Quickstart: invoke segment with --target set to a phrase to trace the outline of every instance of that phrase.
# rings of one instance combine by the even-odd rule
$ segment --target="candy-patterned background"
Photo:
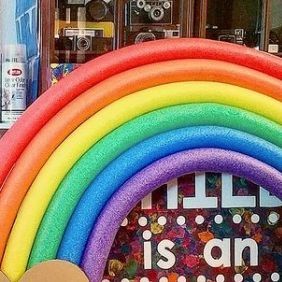
[[[142,282],[155,281],[165,282],[206,281],[212,282],[233,281],[281,281],[282,273],[282,203],[255,185],[243,179],[226,175],[208,173],[200,175],[186,175],[159,188],[152,195],[148,195],[129,215],[125,220],[117,235],[109,257],[108,264],[105,274],[104,281],[138,281]],[[203,255],[205,246],[209,241],[215,239],[228,239],[230,243],[230,267],[211,267],[206,261]],[[234,247],[235,238],[252,238],[258,246],[258,264],[250,267],[250,250],[246,249],[243,253],[243,260],[240,266],[235,265],[234,257],[238,246]],[[212,200],[206,198],[208,205],[216,201],[217,208],[186,208],[190,205],[187,199],[195,196],[195,189],[199,193],[205,189],[207,197],[217,197]],[[241,201],[254,201],[254,207],[237,207],[238,198],[230,197],[222,197],[222,190],[229,187],[234,196],[246,196],[239,201],[239,205],[244,205]],[[223,253],[217,248],[213,248],[212,253],[213,258],[219,258]],[[235,205],[227,208],[230,201]],[[205,199],[197,203],[201,205]],[[251,198],[247,196],[255,196]]]

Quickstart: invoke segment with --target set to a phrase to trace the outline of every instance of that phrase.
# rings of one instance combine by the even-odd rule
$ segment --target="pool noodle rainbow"
[[[282,118],[281,109],[281,96],[281,92],[276,92],[277,88],[273,87],[278,84],[278,90],[281,85],[281,76],[282,78],[280,65],[281,61],[271,56],[266,55],[259,52],[255,52],[252,50],[246,48],[237,48],[239,47],[233,48],[233,45],[227,44],[230,48],[230,55],[223,51],[222,54],[221,60],[225,60],[229,62],[233,62],[234,63],[239,53],[239,49],[241,53],[245,59],[245,61],[239,60],[235,62],[239,65],[244,65],[252,69],[260,70],[256,73],[260,73],[261,77],[259,75],[257,80],[261,82],[259,84],[253,83],[253,85],[256,85],[256,91],[247,90],[244,86],[250,89],[250,87],[247,87],[249,79],[241,79],[240,89],[238,86],[228,86],[224,84],[220,83],[216,83],[196,82],[191,82],[186,85],[195,85],[195,90],[193,96],[194,96],[190,102],[192,101],[197,103],[202,102],[213,102],[230,105],[231,100],[232,101],[231,105],[233,106],[245,108],[250,111],[254,111],[265,117],[272,119],[277,125],[279,129],[278,130],[280,133],[277,138],[281,137],[281,122]],[[173,59],[180,59],[186,56],[189,58],[196,56],[207,59],[218,59],[219,54],[218,51],[213,53],[215,46],[220,47],[218,46],[223,46],[221,42],[219,45],[214,45],[215,41],[210,45],[211,41],[200,40],[192,39],[193,40],[185,39],[186,40],[181,39],[181,40],[172,41],[174,45],[177,41],[175,52],[177,53],[177,50],[185,50],[183,54],[175,54],[175,57],[173,57],[172,50],[172,46],[168,46],[164,48],[163,53],[157,58],[153,59],[154,62],[158,61],[158,59],[166,61]],[[34,129],[28,129],[26,140],[23,135],[23,131],[19,132],[16,130],[26,118],[33,110],[36,116],[38,110],[42,107],[48,112],[50,109],[47,108],[51,106],[52,102],[49,101],[52,99],[45,94],[38,103],[33,106],[23,117],[9,133],[6,138],[3,142],[3,149],[7,145],[6,141],[10,138],[9,136],[16,138],[19,136],[18,140],[20,145],[15,146],[14,156],[9,156],[10,149],[12,148],[8,148],[6,154],[7,154],[6,159],[12,163],[12,159],[18,157],[19,153],[28,143],[36,133],[36,131],[42,124],[47,122],[49,118],[54,114],[53,112],[45,115],[42,120],[37,123],[36,117],[34,123]],[[19,248],[19,239],[17,244],[17,238],[14,242],[12,238],[16,238],[14,234],[19,237],[19,235],[22,231],[19,227],[20,232],[17,232],[17,221],[10,237],[7,250],[5,254],[4,259],[2,263],[2,270],[4,270],[12,280],[16,280],[21,275],[25,268],[29,254],[31,246],[27,247],[28,244],[23,243],[23,248],[27,248],[25,249],[29,252],[21,257],[19,261],[16,265],[11,266],[11,260],[13,260],[13,252]],[[75,74],[71,75],[69,79],[64,82],[66,84],[60,83],[63,95],[65,95],[67,91],[67,83],[70,82],[69,89],[73,91],[72,98],[68,98],[64,101],[60,100],[56,106],[56,102],[53,101],[54,105],[54,108],[59,109],[62,105],[66,105],[73,98],[82,93],[78,91],[83,91],[87,90],[83,88],[87,87],[90,88],[89,79],[94,73],[97,69],[95,71],[91,70],[88,77],[88,73],[83,81],[82,73],[85,69],[82,68],[80,73],[79,71],[76,72],[77,76]],[[154,85],[161,85],[151,89],[158,89],[154,92],[149,88],[147,91],[145,86],[143,93],[148,92],[147,96],[142,96],[142,98],[131,101],[136,101],[140,103],[144,99],[148,96],[150,96],[150,91],[152,96],[147,101],[150,106],[154,105],[154,101],[156,101],[162,97],[157,98],[159,93],[161,93],[162,89],[167,87],[166,91],[163,91],[164,94],[167,90],[173,91],[176,89],[180,89],[180,84],[182,88],[182,86],[186,84],[186,82],[178,83],[173,83],[169,85],[165,85],[168,81],[166,81],[163,83],[160,81]],[[131,47],[127,49],[133,51],[128,57],[136,55],[137,60],[140,60],[140,65],[143,65],[149,62],[151,62],[148,56],[151,51],[148,50],[150,45],[158,46],[156,45],[160,43],[153,42],[155,43],[144,44],[144,47]],[[101,69],[105,68],[106,70],[110,70],[115,74],[119,72],[119,70],[124,70],[129,68],[139,66],[134,63],[126,65],[128,66],[123,65],[118,68],[114,69],[115,64],[120,60],[124,60],[126,56],[123,49],[122,51],[121,49],[120,58],[115,61],[112,65],[113,69],[112,70],[109,61],[107,61],[113,54],[107,55],[105,61],[105,65],[101,67]],[[223,86],[217,88],[212,86],[211,89],[213,90],[217,89],[217,91],[207,91],[207,93],[211,93],[209,98],[212,100],[207,99],[207,96],[198,100],[197,101],[196,96],[201,96],[197,90],[202,92],[205,88],[209,89],[211,85],[218,85]],[[74,127],[70,126],[64,133],[69,134],[73,130],[81,123],[82,123],[81,127],[85,126],[87,122],[83,122],[83,118],[82,120],[78,121]],[[3,199],[2,195],[15,195],[15,192],[10,192],[9,193],[10,189],[6,189],[4,184],[4,188],[0,196],[0,209],[1,211],[1,198]],[[195,50],[195,44],[196,40],[200,46],[198,50],[205,50],[205,52],[196,52],[192,55],[187,51]],[[54,144],[51,150],[49,150],[45,157],[47,160],[46,156],[51,155],[51,160],[54,155],[52,152],[59,143],[60,141],[52,143]],[[77,155],[79,159],[85,151],[86,152],[94,143],[90,143],[83,149],[82,154],[80,153]],[[20,212],[25,211],[29,206],[29,204],[24,204],[28,202],[27,198],[25,198],[23,207],[22,205]],[[231,76],[230,75],[228,83],[237,85],[239,80],[234,77],[230,80]],[[4,174],[7,178],[7,167],[9,167],[8,163],[6,168],[2,169],[0,164],[0,176]],[[245,97],[240,100],[236,101],[232,98],[235,93],[235,89],[237,89],[238,97]],[[79,97],[72,101],[66,108],[60,111],[65,113],[67,108],[71,105],[75,105],[76,101]],[[116,109],[117,109],[124,104],[117,101],[107,108],[111,108],[114,104],[118,105]],[[222,93],[221,97],[216,100],[215,98],[218,94],[218,89],[222,89]],[[36,231],[39,223],[35,223],[35,220],[33,225],[31,224],[32,229]],[[100,136],[98,140],[103,137],[104,134],[107,134],[115,128],[113,127],[109,127],[109,131],[104,133]],[[23,227],[23,221],[21,224],[21,220],[26,218],[21,216],[21,212],[17,219]],[[91,112],[87,111],[87,107],[85,107],[85,119],[87,116],[91,116]],[[57,182],[54,187],[58,186],[62,178],[57,178],[56,180]],[[79,88],[78,83],[79,79],[82,82],[86,83]],[[269,86],[268,89],[262,84],[263,78],[267,82],[264,84]],[[95,114],[95,112],[92,112],[93,116],[93,120],[95,120],[95,116],[99,116],[100,113]],[[29,244],[32,244],[34,236],[30,238],[28,238]],[[180,100],[175,104],[186,102],[181,98],[183,97],[179,97]],[[61,177],[63,177],[71,167],[72,165],[67,168]],[[161,107],[174,105],[169,103],[164,103]],[[100,73],[101,77],[105,78],[107,72],[103,73]],[[43,215],[36,214],[35,216],[39,219],[42,218]],[[100,79],[96,77],[93,81],[93,85]],[[106,117],[105,120],[101,114],[101,123],[108,119]],[[36,143],[36,136],[32,142],[39,145],[42,143]],[[0,240],[3,247],[5,242],[5,237],[4,240]],[[168,45],[172,45],[171,40],[166,43]],[[87,135],[80,135],[86,139],[88,139]],[[20,198],[17,205],[20,205],[22,200]],[[144,56],[144,61],[141,63],[141,57]],[[233,95],[228,96],[227,92],[231,92]],[[76,130],[78,132],[77,137],[78,139],[80,128]],[[140,89],[142,89],[142,81],[140,81]],[[42,162],[43,168],[43,172],[46,167]],[[121,119],[121,124],[127,120]],[[11,173],[16,173],[17,176],[17,171],[16,169]],[[129,95],[129,97],[134,95],[138,96],[136,92],[135,94]],[[46,106],[43,106],[44,100],[46,101]],[[119,100],[122,100],[127,101],[125,97]],[[202,86],[202,91],[200,86],[201,84],[206,86],[204,87]],[[8,176],[6,183],[9,183],[9,178]],[[71,77],[73,78],[73,82],[71,85]],[[183,95],[185,94],[180,92],[179,96]],[[258,101],[258,103],[252,103],[252,101]],[[141,111],[139,115],[146,113]],[[24,192],[21,197],[24,198],[25,194]],[[269,66],[266,66],[266,61],[268,62]],[[263,72],[269,74],[264,76]],[[114,89],[114,85],[110,85],[113,89]],[[100,103],[101,107],[103,107],[103,103]],[[125,95],[130,94],[130,92],[127,94],[125,90]],[[258,57],[261,60],[258,63]],[[241,76],[244,77],[244,71]],[[170,97],[172,100],[176,97]],[[39,171],[33,173],[36,175]],[[201,62],[197,62],[199,66]],[[109,115],[112,111],[108,111]],[[56,116],[52,119],[56,120]],[[234,79],[234,84],[231,80]],[[148,84],[149,86],[153,86],[149,83]],[[224,98],[224,93],[227,95]],[[90,70],[90,63],[88,66]],[[189,80],[188,77],[184,79]],[[124,105],[126,108],[126,101]],[[155,108],[153,107],[150,109],[152,110]],[[19,174],[23,172],[18,171]],[[51,193],[49,197],[53,196]],[[131,71],[128,71],[128,73],[130,74]],[[73,86],[76,90],[72,89]],[[233,54],[233,60],[231,59]],[[147,78],[147,82],[150,80]],[[175,81],[181,81],[180,79]],[[268,80],[271,83],[267,83]],[[133,110],[131,114],[134,114]],[[76,112],[77,115],[80,112]],[[32,177],[29,181],[32,181]],[[28,190],[28,184],[26,188]],[[266,97],[270,96],[273,98]],[[3,202],[5,205],[5,201],[2,201]],[[194,78],[193,80],[198,80]],[[43,98],[47,96],[48,98]],[[133,102],[131,105],[135,104]],[[14,134],[13,132],[18,132]],[[186,45],[186,48],[183,46]],[[134,73],[134,70],[131,72]],[[217,75],[220,76],[220,73]],[[99,84],[96,86],[99,87]],[[161,84],[164,84],[162,87]],[[114,52],[116,53],[120,51]],[[96,63],[98,62],[96,59]],[[142,93],[142,90],[140,93],[138,94]],[[245,95],[241,93],[245,93]],[[135,116],[133,115],[131,118]],[[114,124],[114,120],[112,123]],[[46,171],[48,172],[48,168]],[[56,191],[51,189],[52,191]],[[9,226],[8,228],[7,230],[9,230]],[[24,240],[21,242],[25,242]],[[273,77],[269,76],[272,75]],[[261,94],[257,93],[260,92]],[[251,85],[251,83],[248,84]],[[107,111],[104,112],[107,113]],[[57,159],[60,160],[60,158]],[[29,191],[28,196],[30,192]],[[9,199],[9,197],[6,198]],[[45,202],[48,203],[48,201]],[[44,215],[44,209],[43,212]],[[87,92],[90,93],[92,92]],[[92,94],[93,96],[93,91]],[[1,147],[1,142],[0,145]],[[0,222],[1,224],[1,219]],[[161,106],[161,102],[160,103]]]
[[[274,123],[268,121],[253,114],[235,108],[217,105],[208,104],[204,105],[188,105],[171,107],[156,111],[150,113],[135,119],[118,128],[102,139],[94,146],[78,161],[65,178],[55,194],[41,223],[33,249],[30,260],[30,265],[48,259],[55,258],[66,227],[69,221],[74,209],[85,190],[103,169],[104,170],[101,174],[105,175],[106,167],[109,162],[116,159],[119,155],[135,144],[140,143],[141,149],[143,143],[140,142],[152,136],[165,132],[169,135],[169,130],[189,126],[215,124],[222,126],[228,130],[229,137],[233,136],[231,128],[236,128],[246,132],[252,133],[262,137],[270,138],[271,142],[279,144],[275,140],[279,132],[279,127],[274,126]],[[276,156],[265,162],[280,170],[280,157]],[[215,132],[206,133],[202,136],[203,140],[210,139]],[[231,149],[234,142],[233,138],[227,138]],[[74,249],[72,242],[65,250],[70,251]],[[209,145],[216,146],[213,140],[209,140]],[[253,146],[256,146],[255,138],[252,138]],[[270,133],[269,137],[265,137],[265,132]],[[236,119],[230,119],[231,115],[236,117]],[[244,147],[238,151],[244,152]],[[122,168],[124,163],[119,162]],[[110,185],[110,190],[115,185]],[[61,213],[56,213],[59,208]],[[84,176],[79,178],[79,174]],[[96,190],[100,190],[99,185]],[[76,190],[71,188],[76,186]],[[274,164],[272,160],[276,160]],[[111,192],[107,192],[110,196]],[[48,244],[48,248],[44,247]]]

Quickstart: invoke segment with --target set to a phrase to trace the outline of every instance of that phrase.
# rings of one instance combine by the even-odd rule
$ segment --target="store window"
[[[262,41],[263,36],[262,32],[263,22],[263,0],[209,0],[208,3],[207,15],[206,36],[207,38],[216,40],[232,42],[254,48],[262,49],[263,42]]]
[[[116,1],[100,1],[78,0],[61,0],[56,1],[55,22],[55,57],[58,63],[83,63],[107,52],[112,51],[115,47],[115,35],[116,31],[115,27],[116,11]]]
[[[50,35],[45,38],[44,42],[49,41],[50,62],[46,66],[51,65],[51,80],[53,84],[82,64],[99,56],[111,51],[122,47],[160,39],[186,37],[187,23],[186,25],[188,4],[191,0],[116,0],[50,0],[50,12],[49,26],[53,26],[50,31]],[[47,89],[46,85],[43,89]]]
[[[169,38],[178,38],[182,36],[182,25],[184,16],[183,11],[183,0],[169,1],[133,0],[129,0],[125,2],[124,35],[123,46],[131,45],[153,40]]]
[[[56,63],[83,63],[98,56],[118,48],[147,41],[168,38],[177,38],[181,36],[184,13],[182,0],[162,0],[158,1],[148,0],[125,0],[121,1],[111,0],[57,0],[55,10],[55,54],[54,58]]]
[[[269,36],[269,52],[274,53],[279,53],[279,55],[282,55],[282,0],[272,0],[271,28]]]
[[[199,37],[230,42],[254,48],[277,53],[281,47],[281,33],[279,29],[281,25],[281,0],[252,0],[47,0],[41,2],[41,9],[43,10],[41,23],[45,27],[42,36],[41,75],[41,88],[42,92],[82,64],[99,56],[122,47],[158,39],[185,37]],[[267,49],[269,32],[270,34],[269,49]],[[271,16],[273,28],[269,25]],[[273,15],[269,9],[273,5]]]

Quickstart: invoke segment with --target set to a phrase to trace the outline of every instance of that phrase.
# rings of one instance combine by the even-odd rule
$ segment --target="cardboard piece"
[[[0,271],[0,282],[10,282],[10,281],[6,276],[5,274]]]
[[[19,281],[20,282],[78,282],[90,282],[86,276],[82,270],[77,266],[65,261],[55,260],[50,261],[39,264],[27,271]]]

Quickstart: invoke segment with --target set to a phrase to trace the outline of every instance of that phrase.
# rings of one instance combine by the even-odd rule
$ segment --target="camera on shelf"
[[[165,30],[158,30],[142,29],[139,31],[133,32],[129,32],[128,36],[127,37],[127,45],[142,43],[144,42],[158,40],[158,39],[173,38],[179,38],[180,36],[180,29],[170,30],[163,29]]]
[[[56,42],[56,49],[64,51],[73,51],[83,53],[87,53],[91,56],[94,57],[98,55],[104,54],[105,52],[112,51],[113,47],[113,38],[104,37],[104,30],[96,28],[87,28],[83,29],[75,28],[64,28],[62,32],[64,35],[59,37]]]
[[[114,47],[115,29],[115,10],[116,0],[62,0],[57,2],[58,11],[58,18],[59,18],[55,43],[56,57],[57,55],[59,63],[83,63],[107,52],[112,51]]]
[[[218,39],[219,41],[223,41],[227,42],[234,43],[241,45],[245,44],[244,43],[245,36],[245,32],[244,29],[235,29],[233,30],[218,30]]]
[[[114,11],[115,9],[114,0],[87,0],[85,1],[86,11],[86,15],[87,21],[95,21],[97,22],[101,21],[106,22],[104,21],[109,21],[113,22],[114,20]]]
[[[169,25],[167,24],[172,24],[173,6],[173,0],[154,0],[156,1],[148,0],[129,0],[127,6],[127,10],[129,25],[141,25],[164,24]]]
[[[78,21],[99,22],[114,22],[115,6],[115,0],[61,0],[57,3],[59,11],[59,18],[64,21],[68,20],[72,22]]]
[[[58,45],[56,49],[61,50],[82,51],[82,52],[93,51],[94,41],[94,39],[103,38],[104,33],[103,29],[90,29],[68,28],[64,28],[62,33],[64,33],[59,37],[57,46]]]

